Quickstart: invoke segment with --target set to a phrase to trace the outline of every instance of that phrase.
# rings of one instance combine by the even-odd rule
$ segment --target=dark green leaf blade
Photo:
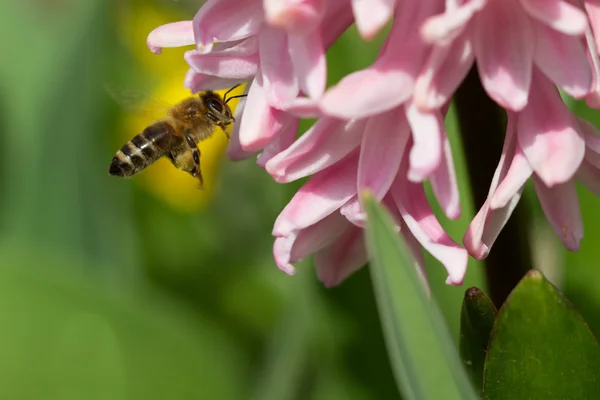
[[[414,263],[396,231],[388,214],[368,193],[363,198],[368,217],[366,233],[366,242],[371,262],[370,269],[390,359],[400,391],[405,399],[476,399],[475,391],[468,379],[438,307],[426,295],[421,278],[417,274]]]
[[[473,384],[480,390],[483,382],[483,371],[486,352],[494,321],[497,311],[490,299],[479,288],[473,287],[466,290],[461,310],[460,333],[460,353],[468,372],[470,373]]]
[[[484,372],[484,399],[600,399],[600,347],[583,319],[566,298],[537,271],[530,271],[515,288],[498,314],[488,350]]]

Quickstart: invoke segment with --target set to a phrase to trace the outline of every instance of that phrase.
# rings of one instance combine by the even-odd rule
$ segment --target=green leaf
[[[366,241],[371,263],[371,273],[389,355],[399,388],[405,399],[429,399],[460,400],[476,398],[475,391],[469,381],[437,305],[427,296],[422,280],[418,275],[414,263],[396,231],[389,214],[368,194],[363,197],[368,217]]]
[[[530,271],[515,288],[499,312],[494,326],[486,360],[484,374],[484,399],[600,399],[600,347],[585,322],[566,298],[537,271]]]
[[[466,291],[462,305],[460,323],[460,353],[467,370],[470,374],[474,385],[480,390],[483,380],[483,371],[486,352],[497,310],[489,298],[479,288],[473,287]]]

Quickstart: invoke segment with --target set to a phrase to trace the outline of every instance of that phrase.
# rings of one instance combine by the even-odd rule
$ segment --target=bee
[[[123,146],[112,159],[109,169],[110,175],[128,178],[140,172],[164,156],[170,159],[175,167],[188,173],[199,180],[201,189],[204,183],[201,168],[198,143],[212,136],[217,126],[222,128],[229,140],[229,136],[226,130],[227,126],[236,121],[227,103],[234,98],[245,97],[245,94],[227,98],[227,95],[239,85],[237,85],[227,91],[223,97],[212,91],[203,92],[198,96],[189,97],[169,109],[165,118],[157,121],[145,128],[143,132],[137,135]]]

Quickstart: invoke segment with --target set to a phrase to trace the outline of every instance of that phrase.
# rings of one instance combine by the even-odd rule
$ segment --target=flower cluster
[[[600,105],[599,42],[594,34],[600,27],[600,1],[588,0],[581,3],[557,0],[207,0],[193,19],[158,27],[148,36],[148,45],[155,53],[166,47],[196,44],[184,57],[190,67],[184,85],[193,91],[220,89],[247,81],[247,99],[239,105],[228,154],[233,159],[241,159],[259,151],[258,162],[279,183],[311,176],[275,221],[274,258],[280,269],[293,275],[293,263],[313,253],[319,278],[328,286],[335,285],[366,262],[362,231],[365,217],[358,193],[367,188],[394,214],[400,234],[404,236],[419,266],[423,268],[422,249],[428,251],[446,267],[449,284],[462,284],[469,255],[484,258],[519,200],[524,185],[531,177],[545,214],[568,250],[577,250],[583,232],[574,182],[575,178],[600,196],[600,135],[591,124],[572,115],[560,97],[558,89],[593,106]],[[489,96],[507,111],[508,121],[504,149],[486,201],[464,236],[464,247],[454,242],[445,232],[431,210],[423,185],[427,179],[448,219],[460,217],[459,193],[444,120],[451,97],[475,62],[482,84]],[[391,22],[390,31],[376,61],[371,66],[350,74],[333,86],[326,89],[326,50],[354,22],[364,40],[370,39]],[[318,117],[309,131],[297,138],[298,122],[301,117]]]

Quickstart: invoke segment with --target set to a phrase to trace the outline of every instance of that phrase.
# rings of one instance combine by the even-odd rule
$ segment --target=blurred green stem
[[[467,166],[469,171],[471,188],[476,209],[480,208],[486,200],[491,182],[501,154],[505,134],[506,122],[504,111],[488,97],[482,86],[475,65],[455,94],[455,99]],[[520,279],[531,266],[531,259],[528,245],[527,228],[532,220],[526,202],[521,201],[500,234],[485,262],[487,283],[492,301],[499,308]]]

